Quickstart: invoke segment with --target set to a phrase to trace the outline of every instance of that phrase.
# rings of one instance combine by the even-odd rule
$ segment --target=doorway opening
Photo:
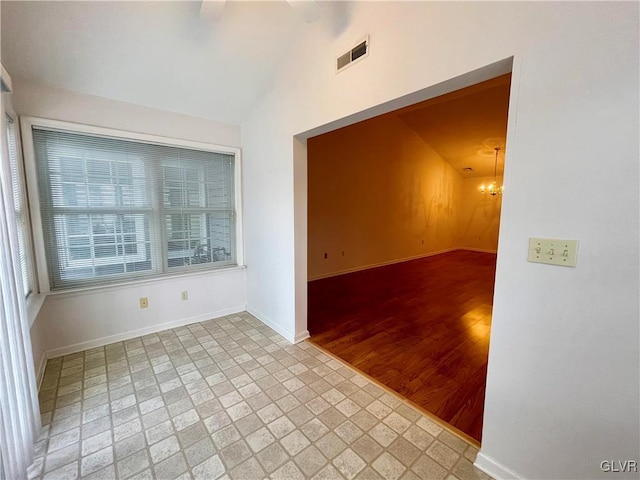
[[[506,74],[307,139],[307,257],[308,299],[307,324],[311,340],[476,441],[481,442],[482,423],[502,192],[485,188],[493,181],[499,189],[502,185],[511,75]]]

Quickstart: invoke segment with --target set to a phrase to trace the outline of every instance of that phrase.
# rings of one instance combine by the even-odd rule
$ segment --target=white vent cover
[[[362,59],[367,57],[369,53],[369,36],[367,36],[355,45],[355,46],[345,53],[339,56],[336,61],[336,71],[339,72],[356,62]]]

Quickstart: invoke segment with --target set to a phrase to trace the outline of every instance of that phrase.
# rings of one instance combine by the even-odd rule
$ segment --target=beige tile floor
[[[429,419],[423,414],[308,342],[292,345],[249,314],[242,313],[149,335],[48,361],[40,392],[43,432],[36,446],[36,459],[29,471],[29,479],[146,479],[305,479],[488,479],[471,465],[478,450]]]

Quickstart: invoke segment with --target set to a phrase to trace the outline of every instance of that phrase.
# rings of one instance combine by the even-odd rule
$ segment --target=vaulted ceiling
[[[280,61],[310,19],[299,2],[276,1],[204,0],[216,7],[223,5],[222,15],[216,20],[205,14],[201,1],[134,2],[68,1],[13,1],[1,0],[2,63],[16,80],[27,79],[59,88],[185,114],[238,124],[263,92],[267,90]],[[408,107],[394,113],[413,129],[463,176],[488,176],[493,174],[494,147],[501,146],[499,174],[503,165],[510,78],[506,76]],[[349,2],[308,2],[328,25],[349,22]]]
[[[266,88],[280,60],[300,30],[307,27],[301,15],[285,1],[260,2],[226,1],[223,14],[217,21],[200,14],[201,1],[147,2],[53,1],[48,2],[2,0],[1,5],[2,62],[14,79],[25,78],[60,88],[161,109],[237,124]]]
[[[448,162],[464,177],[492,176],[494,172],[495,156],[495,147],[500,148],[497,166],[497,175],[503,174],[507,126],[507,117],[509,102],[510,75],[505,75],[452,93],[410,106],[395,113],[443,158]]]

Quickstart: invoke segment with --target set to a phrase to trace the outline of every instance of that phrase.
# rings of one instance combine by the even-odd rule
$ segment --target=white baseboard
[[[497,254],[497,250],[483,249],[467,247],[462,247],[458,250],[464,250],[469,251],[482,253]]]
[[[299,343],[308,338],[310,338],[310,335],[308,330],[306,330],[296,335],[295,336],[295,343]]]
[[[41,356],[40,360],[36,366],[36,373],[35,371],[36,379],[36,383],[37,389],[39,392],[43,379],[48,358],[47,356],[47,352],[43,352]]]
[[[338,271],[325,274],[310,276],[308,277],[308,281],[317,280],[341,275],[388,265],[396,264],[418,259],[442,254],[458,250],[460,248],[451,248],[413,256],[382,262],[349,268]]]
[[[266,315],[254,308],[248,305],[247,304],[246,311],[255,317],[263,323],[279,334],[292,344],[294,344],[301,340],[296,341],[296,337],[293,333],[288,331],[284,329],[279,325],[270,320]],[[308,331],[307,334],[308,337]]]
[[[50,350],[45,352],[46,359],[50,359],[102,346],[113,343],[127,340],[141,336],[150,334],[195,323],[209,320],[228,315],[245,311],[247,305],[242,305],[177,320],[154,325],[126,332],[103,337]]]
[[[521,480],[525,478],[496,461],[480,452],[479,452],[474,463],[474,466],[496,480],[506,480],[508,479]]]

